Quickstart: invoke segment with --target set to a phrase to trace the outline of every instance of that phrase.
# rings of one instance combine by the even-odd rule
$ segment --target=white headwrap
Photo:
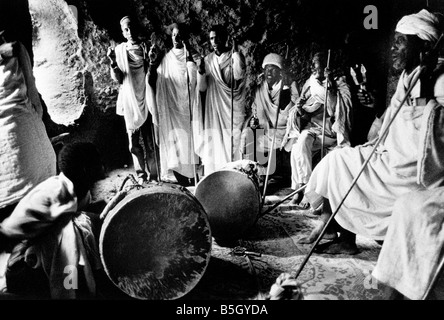
[[[395,31],[408,35],[417,35],[420,39],[428,41],[435,43],[438,39],[440,35],[439,24],[439,20],[437,16],[424,9],[417,13],[405,16],[399,21],[396,27]]]
[[[271,53],[266,56],[265,57],[262,64],[262,68],[263,68],[268,64],[274,65],[282,69],[283,67],[284,62],[282,57],[278,54],[274,53]]]

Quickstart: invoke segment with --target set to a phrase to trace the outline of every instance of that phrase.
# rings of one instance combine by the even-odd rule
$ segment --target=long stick
[[[298,277],[314,250],[322,238],[327,228],[341,207],[347,197],[356,183],[358,179],[366,167],[371,158],[379,144],[385,136],[387,132],[401,108],[407,99],[411,91],[412,91],[425,67],[421,66],[417,74],[412,81],[412,82],[404,97],[395,113],[390,121],[387,126],[379,136],[379,138],[376,142],[370,154],[362,166],[357,176],[353,180],[351,185],[343,198],[336,209],[332,214],[328,220],[308,254],[306,256],[295,275],[295,279]]]
[[[162,182],[160,169],[159,160],[157,156],[156,145],[155,133],[154,126],[154,120],[152,116],[151,127],[151,132],[153,143],[153,150],[155,162],[156,167],[157,171],[158,179],[159,182]]]
[[[297,193],[305,189],[307,185],[303,185],[298,189],[292,192],[286,196],[282,199],[280,200],[271,207],[267,209],[267,210],[260,214],[260,216],[263,216],[267,214],[273,210],[277,207],[282,203],[288,199],[292,197]]]
[[[194,163],[194,157],[195,159],[194,152],[194,144],[193,123],[193,119],[191,102],[190,83],[190,79],[187,66],[188,56],[188,51],[186,46],[184,42],[183,43],[183,44],[185,52],[185,64],[187,80],[188,100],[189,108],[190,120],[190,124],[191,146],[191,155],[193,158],[191,161],[193,166],[194,185],[196,186],[197,182],[198,182],[198,178],[196,170],[196,164]]]
[[[234,142],[233,131],[234,125],[233,121],[234,115],[234,56],[234,46],[233,46],[231,54],[231,134],[230,136],[231,140],[230,144],[231,148],[231,153],[230,158],[232,163],[234,159],[234,157],[233,159],[234,147]]]
[[[278,122],[280,111],[280,107],[281,99],[284,83],[284,78],[282,73],[282,75],[281,84],[279,94],[279,99],[276,112],[276,116],[274,126],[272,141],[269,153],[266,175],[264,185],[264,187],[262,199],[262,207],[265,201],[265,200],[269,174],[271,165],[271,161],[273,153],[275,140],[276,136],[277,126],[278,128]],[[288,44],[286,48],[285,61],[286,61],[288,57]]]
[[[321,152],[321,159],[323,158],[324,154],[325,133],[326,119],[327,108],[328,98],[328,77],[326,80],[325,93],[325,97],[323,115],[323,120],[322,133]],[[327,66],[327,68],[329,68],[330,60],[330,48],[328,51]]]

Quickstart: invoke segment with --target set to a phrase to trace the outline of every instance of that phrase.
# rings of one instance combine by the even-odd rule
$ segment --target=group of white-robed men
[[[394,67],[403,70],[395,93],[383,117],[377,148],[351,193],[339,207],[348,188],[375,145],[376,140],[351,148],[347,143],[349,95],[341,78],[333,79],[325,70],[324,58],[317,56],[313,59],[313,73],[299,95],[294,84],[285,82],[282,76],[283,59],[274,53],[264,58],[264,82],[255,91],[254,110],[265,135],[259,139],[258,147],[266,150],[272,129],[272,119],[279,108],[283,115],[277,129],[276,148],[293,151],[298,156],[308,147],[315,148],[319,138],[319,115],[325,104],[324,84],[329,83],[326,114],[335,121],[324,127],[326,144],[330,134],[336,141],[330,145],[335,146],[314,168],[306,181],[305,198],[314,209],[322,204],[321,223],[304,241],[311,243],[317,238],[334,211],[338,214],[326,233],[333,240],[319,246],[317,252],[355,254],[358,250],[355,242],[356,234],[384,241],[373,275],[379,281],[385,283],[404,296],[413,299],[424,298],[441,268],[444,235],[442,231],[443,205],[443,106],[444,86],[440,59],[431,59],[429,54],[442,32],[439,16],[423,10],[402,18],[397,25],[392,53]],[[208,33],[214,51],[202,59],[193,53],[178,24],[172,31],[173,48],[159,60],[153,47],[149,51],[133,33],[131,19],[126,17],[121,20],[122,31],[127,41],[109,52],[113,74],[121,84],[116,111],[124,116],[137,172],[142,180],[157,179],[164,171],[173,170],[182,181],[192,184],[197,158],[191,150],[195,150],[208,174],[241,157],[242,133],[253,122],[245,121],[245,59],[236,47],[227,48],[225,28],[216,27]],[[42,215],[56,218],[37,221],[39,229],[63,220],[71,221],[64,212],[75,214],[82,204],[92,180],[83,185],[80,175],[67,172],[54,179],[55,164],[52,160],[51,172],[37,181],[31,181],[34,186],[48,178],[50,182],[69,187],[69,192],[43,187],[28,193],[30,198],[38,193]],[[3,221],[0,229],[2,238],[20,235],[20,239],[30,236],[23,228],[36,208],[29,208],[30,200],[15,205],[9,218]],[[13,67],[19,59],[8,43],[1,45],[0,71]],[[82,231],[91,234],[81,223],[90,224],[85,219],[64,230],[75,240]],[[423,60],[427,67],[398,113],[400,103],[419,71]],[[94,283],[91,277],[92,264],[86,263],[87,253],[82,257],[89,291],[94,292]],[[142,147],[138,144],[142,133],[151,162],[146,166]],[[0,97],[0,110],[9,110],[12,105],[7,97]],[[3,192],[14,193],[10,185],[1,184]],[[31,100],[23,99],[23,104],[13,104],[32,108]],[[64,290],[59,286],[52,286],[55,297]],[[61,202],[60,194],[69,195],[67,205]],[[74,241],[66,245],[87,250]],[[4,111],[2,121],[10,121],[10,115]],[[75,161],[71,165],[90,165],[82,158],[82,163]],[[33,120],[41,120],[37,108]],[[160,168],[155,165],[156,155],[160,160]],[[57,206],[47,206],[51,201],[57,201]],[[34,247],[29,247],[29,253],[35,254]],[[236,132],[236,139],[231,140],[232,132]],[[294,159],[296,165],[305,159]],[[0,209],[10,208],[6,202]],[[78,257],[64,256],[77,261]],[[52,262],[42,258],[43,264]],[[20,80],[13,83],[31,83]],[[53,274],[55,281],[61,275]],[[1,167],[11,171],[11,166]],[[14,129],[4,125],[2,129]],[[62,193],[51,196],[57,190]],[[9,82],[2,85],[8,89]],[[313,116],[307,120],[307,113]]]
[[[159,60],[152,50],[148,53],[151,75],[147,95],[160,149],[161,175],[171,170],[188,179],[194,179],[195,164],[200,156],[206,175],[218,170],[231,161],[241,159],[252,142],[245,130],[262,128],[261,135],[255,139],[256,149],[267,152],[272,148],[291,152],[292,189],[306,184],[304,199],[314,208],[323,207],[320,217],[322,222],[303,242],[311,243],[316,240],[332,213],[336,212],[335,219],[324,234],[333,240],[320,246],[315,251],[334,254],[359,252],[355,242],[356,234],[384,242],[373,276],[380,281],[391,286],[408,298],[418,299],[423,297],[439,269],[444,232],[440,232],[444,213],[442,205],[443,161],[442,100],[444,96],[444,89],[439,60],[428,60],[427,68],[409,95],[397,116],[393,118],[412,81],[420,70],[421,58],[430,53],[441,33],[440,15],[421,10],[417,13],[403,17],[397,25],[392,51],[393,66],[402,72],[396,91],[382,118],[381,135],[365,144],[351,147],[349,141],[351,105],[350,93],[344,78],[333,78],[325,67],[325,58],[320,53],[313,58],[312,74],[299,93],[294,83],[288,83],[283,75],[284,59],[274,52],[265,57],[262,66],[265,73],[254,94],[251,117],[245,116],[245,59],[235,44],[232,49],[226,46],[227,36],[225,29],[218,26],[208,31],[213,52],[203,58],[196,55],[179,25],[174,25],[172,32],[173,48]],[[323,145],[331,149],[313,170],[311,165],[313,153]],[[372,157],[348,197],[342,199],[367,158],[372,152]],[[327,97],[326,125],[322,126],[326,93]],[[275,112],[280,112],[278,124],[274,129]],[[373,153],[376,140],[379,145]],[[327,82],[330,90],[324,90]],[[274,136],[275,145],[270,146]]]

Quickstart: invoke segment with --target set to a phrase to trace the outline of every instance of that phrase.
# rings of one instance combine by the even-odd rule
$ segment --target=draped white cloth
[[[360,177],[336,215],[336,221],[344,228],[354,233],[378,240],[384,239],[390,219],[394,203],[401,196],[409,192],[420,190],[432,184],[442,183],[442,172],[436,175],[436,168],[428,164],[437,165],[435,161],[442,161],[444,154],[442,149],[436,148],[436,144],[430,143],[433,125],[432,119],[437,110],[442,109],[435,100],[431,100],[426,106],[413,104],[414,99],[408,99],[395,119]],[[323,197],[328,198],[330,202],[332,210],[335,211],[372,150],[375,140],[364,145],[352,148],[348,147],[334,150],[325,156],[314,170],[305,190],[305,195],[313,207],[320,206]],[[401,76],[395,93],[385,114],[380,134],[388,125],[405,94],[411,81],[418,71],[418,67],[409,75],[404,72]],[[441,105],[444,101],[444,77],[440,76],[435,85],[435,93],[436,99]],[[419,97],[420,81],[411,93],[411,98]],[[435,172],[432,178],[423,172],[431,172]],[[431,159],[430,154],[434,155],[435,163]],[[424,169],[427,164],[428,170]]]
[[[263,80],[255,91],[252,107],[252,114],[245,122],[244,127],[242,132],[241,147],[242,152],[246,152],[253,149],[252,134],[249,134],[250,127],[249,126],[251,118],[255,115],[257,117],[259,126],[256,130],[256,144],[257,152],[268,152],[272,143],[274,132],[276,131],[273,149],[278,149],[282,147],[282,142],[286,131],[287,119],[290,111],[293,107],[296,100],[299,96],[295,82],[292,83],[290,87],[284,85],[283,90],[290,90],[291,94],[291,99],[284,109],[279,110],[277,129],[274,128],[278,107],[280,103],[282,80],[274,84],[270,90],[266,81]]]
[[[402,17],[397,24],[395,31],[405,34],[410,35],[417,35],[420,39],[434,43],[437,41],[440,35],[439,25],[440,23],[439,18],[435,14],[431,13],[425,9],[422,9],[420,12]]]
[[[96,285],[92,271],[101,268],[101,264],[97,246],[91,227],[91,222],[88,216],[82,213],[78,213],[79,203],[74,191],[74,184],[61,172],[59,175],[48,178],[30,191],[19,203],[11,215],[1,223],[2,232],[9,237],[22,240],[29,240],[24,259],[31,268],[42,267],[48,277],[51,298],[60,299],[71,299],[76,298],[76,293],[67,283],[68,273],[66,267],[76,268],[77,272],[82,267],[89,292],[94,296],[96,292]],[[77,275],[72,274],[72,281]]]
[[[124,75],[123,82],[120,87],[116,105],[116,114],[124,116],[127,131],[128,130],[135,130],[141,127],[145,122],[148,117],[149,110],[146,101],[146,73],[144,67],[144,47],[140,45],[131,45],[127,43],[121,43],[115,47],[117,65]]]
[[[239,149],[240,143],[242,126],[245,119],[245,64],[240,53],[234,53],[231,60],[231,52],[222,53],[219,58],[214,52],[205,57],[205,66],[206,74],[202,75],[198,74],[198,94],[195,100],[193,125],[195,125],[195,143],[196,153],[201,157],[205,172],[205,175],[209,174],[220,169],[227,163],[241,158],[241,153]],[[231,64],[233,64],[233,77],[235,81],[233,85],[233,131],[231,134],[231,111],[232,107],[231,80]],[[206,92],[204,106],[201,100],[201,92]],[[231,139],[233,133],[233,154],[231,151]]]
[[[170,169],[173,170],[189,178],[194,178],[194,165],[199,162],[194,150],[191,123],[191,111],[196,97],[197,69],[196,64],[192,62],[186,62],[186,54],[184,48],[178,49],[173,48],[165,55],[157,69],[156,94],[152,88],[147,89],[147,100],[154,104],[150,106],[156,128],[157,136],[159,143],[161,172],[161,176],[167,176]]]
[[[439,265],[444,257],[442,251],[444,243],[444,187],[409,193],[402,196],[395,202],[391,219],[383,245],[375,268],[372,274],[377,280],[395,289],[409,299],[417,300],[426,298],[427,290],[433,283],[434,276],[440,271]]]
[[[323,112],[325,97],[325,80],[321,83],[312,75],[304,85],[301,91],[301,98],[307,99],[302,108],[306,112],[312,113],[310,122],[300,129],[299,125],[298,116],[296,108],[291,109],[288,118],[286,132],[284,137],[283,144],[286,150],[290,151],[292,146],[296,141],[300,134],[301,130],[308,129],[313,129],[317,132],[322,133],[323,119]],[[340,77],[335,79],[337,90],[336,94],[330,91],[328,94],[326,118],[326,126],[325,130],[326,136],[337,139],[337,145],[343,146],[350,145],[349,133],[351,129],[352,121],[351,117],[352,111],[352,106],[350,89],[345,80],[345,77]]]
[[[56,156],[42,120],[43,111],[35,84],[30,61],[28,54],[23,45],[19,43],[18,57],[6,59],[0,59],[0,208],[16,203],[37,184],[56,173]]]

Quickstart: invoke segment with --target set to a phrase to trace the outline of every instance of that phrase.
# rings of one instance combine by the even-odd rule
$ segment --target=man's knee
[[[296,142],[293,146],[291,152],[292,150],[292,153],[300,154],[304,152],[311,152],[311,148],[313,143],[313,139],[307,131],[302,131]]]

